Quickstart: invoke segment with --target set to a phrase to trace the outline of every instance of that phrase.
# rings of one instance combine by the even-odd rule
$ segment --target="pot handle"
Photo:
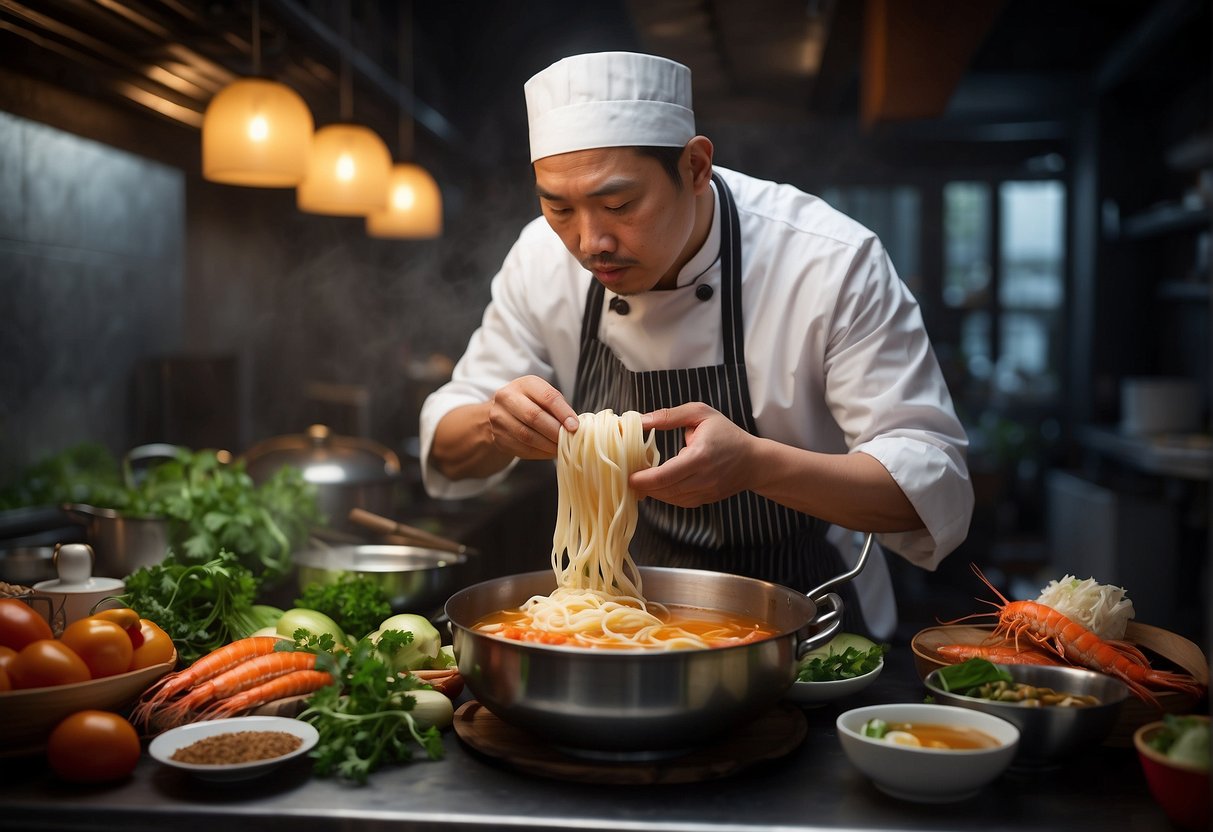
[[[820,604],[825,598],[824,593],[847,582],[859,574],[865,566],[873,543],[874,535],[869,532],[866,536],[863,546],[854,566],[848,571],[829,580],[806,594]]]
[[[826,608],[824,612],[816,616],[808,623],[819,627],[818,631],[797,643],[796,656],[798,660],[802,658],[813,649],[828,642],[839,632],[842,623],[843,601],[837,593],[828,593],[813,599],[822,608]]]

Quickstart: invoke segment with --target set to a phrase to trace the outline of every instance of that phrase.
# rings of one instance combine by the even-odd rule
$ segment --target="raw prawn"
[[[1103,640],[1090,630],[1049,606],[1033,601],[1008,601],[974,563],[972,570],[992,590],[1002,603],[979,599],[995,607],[996,612],[972,614],[946,623],[952,623],[986,615],[999,618],[994,634],[1014,639],[1016,646],[1021,635],[1069,662],[1119,678],[1140,698],[1159,706],[1149,687],[1173,689],[1199,697],[1204,695],[1205,687],[1191,675],[1153,669],[1142,652],[1127,642]]]
[[[279,676],[297,671],[314,669],[316,654],[303,652],[272,652],[249,659],[219,674],[188,689],[182,697],[167,701],[159,699],[146,700],[136,707],[132,715],[135,722],[147,725],[153,722],[160,728],[175,726],[191,713],[201,711],[217,701],[227,699],[238,693],[253,688]]]
[[[330,673],[324,671],[308,670],[297,670],[277,677],[227,698],[214,702],[198,715],[201,720],[217,719],[232,716],[268,702],[288,697],[312,693],[333,683],[334,679]]]
[[[946,644],[934,648],[940,655],[958,663],[973,658],[982,658],[997,664],[1017,664],[1059,666],[1063,663],[1045,652],[1031,648],[1027,649],[1006,645],[996,645],[992,646],[961,644]]]

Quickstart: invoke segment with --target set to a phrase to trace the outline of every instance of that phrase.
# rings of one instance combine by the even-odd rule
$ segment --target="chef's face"
[[[630,148],[609,148],[578,151],[543,158],[534,163],[537,191],[545,218],[573,256],[607,288],[621,295],[674,287],[679,270],[701,246],[711,219],[711,202],[706,203],[707,225],[697,213],[705,210],[704,196],[711,199],[706,183],[710,177],[711,144],[699,136],[684,149],[678,165],[681,187],[677,186],[658,160]],[[707,143],[706,161],[702,145],[696,142]]]

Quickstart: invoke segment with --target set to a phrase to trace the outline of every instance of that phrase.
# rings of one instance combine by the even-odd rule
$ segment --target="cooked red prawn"
[[[164,676],[144,693],[143,699],[162,701],[169,699],[200,683],[210,679],[249,659],[273,652],[279,639],[275,637],[251,637],[235,641],[202,657],[184,669]]]
[[[983,658],[998,664],[1019,664],[1057,666],[1063,664],[1049,654],[1037,649],[1003,645],[992,645],[946,644],[934,648],[940,655],[959,662],[974,658]]]
[[[178,724],[192,712],[201,711],[215,701],[222,700],[275,678],[296,671],[313,669],[317,658],[315,654],[304,652],[274,652],[250,659],[210,679],[191,687],[183,696],[171,701],[138,706],[133,716],[138,723],[156,722],[157,727]]]
[[[1008,601],[974,563],[972,570],[998,597],[1002,604],[982,599],[977,599],[996,607],[996,612],[965,616],[950,623],[988,615],[999,618],[993,633],[1014,639],[1016,648],[1021,635],[1069,662],[1119,678],[1140,698],[1157,706],[1157,701],[1149,689],[1172,689],[1198,696],[1204,695],[1206,687],[1189,674],[1155,670],[1141,651],[1132,645],[1121,641],[1106,641],[1087,628],[1049,606],[1033,601]]]
[[[279,676],[227,698],[214,702],[197,717],[202,720],[217,719],[235,715],[265,703],[292,696],[312,693],[333,683],[333,676],[326,671],[306,670],[298,670]]]

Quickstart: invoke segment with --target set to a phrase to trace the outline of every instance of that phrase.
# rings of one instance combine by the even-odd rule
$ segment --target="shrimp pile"
[[[1157,707],[1159,703],[1151,690],[1174,690],[1200,697],[1206,692],[1205,686],[1189,674],[1154,669],[1145,655],[1133,644],[1123,641],[1104,640],[1086,627],[1048,606],[1035,601],[1009,601],[974,564],[973,571],[1002,603],[978,599],[996,608],[994,612],[972,614],[946,623],[950,624],[979,617],[994,616],[998,622],[992,636],[1012,641],[1014,652],[1021,652],[1019,642],[1021,638],[1028,640],[1021,663],[1042,663],[1053,656],[1066,663],[1105,673],[1121,680],[1141,699]],[[993,661],[1007,661],[987,656]],[[942,646],[939,652],[948,654]]]
[[[148,733],[158,733],[186,723],[234,716],[271,701],[292,696],[311,693],[333,683],[334,679],[328,672],[315,670],[316,654],[304,652],[275,652],[274,647],[279,639],[272,637],[251,637],[236,641],[201,658],[185,669],[166,675],[144,693],[132,711],[132,722]]]

